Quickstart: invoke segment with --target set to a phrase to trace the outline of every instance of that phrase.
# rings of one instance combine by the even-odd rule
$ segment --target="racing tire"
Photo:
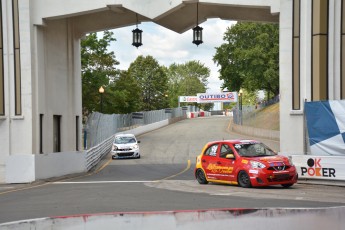
[[[208,182],[204,173],[203,170],[199,169],[196,171],[196,178],[200,185],[201,184],[208,184]]]
[[[281,184],[282,187],[287,188],[291,187],[293,184],[291,183],[289,184]]]
[[[244,171],[240,171],[238,175],[238,182],[240,186],[244,188],[248,188],[252,187],[250,180],[250,178],[248,174]]]

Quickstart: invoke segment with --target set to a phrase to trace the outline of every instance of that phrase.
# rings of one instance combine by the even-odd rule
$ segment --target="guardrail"
[[[95,167],[103,158],[104,156],[110,152],[114,138],[114,135],[113,135],[101,143],[97,145],[86,151],[85,155],[86,163],[86,170],[88,171]]]
[[[189,112],[194,112],[198,111],[198,108],[194,106],[183,106],[185,107],[172,108],[168,108],[160,110],[136,112],[129,114],[103,114],[97,112],[90,114],[85,125],[83,135],[84,133],[84,149],[89,149],[101,143],[108,138],[114,134],[122,131],[132,129],[136,127],[143,126],[161,121],[163,120],[172,119],[185,116]]]

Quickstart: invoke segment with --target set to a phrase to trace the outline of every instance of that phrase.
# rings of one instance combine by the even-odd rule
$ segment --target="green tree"
[[[128,71],[121,71],[119,78],[114,81],[115,82],[110,83],[108,88],[110,92],[106,96],[110,95],[105,102],[107,106],[105,107],[109,108],[109,112],[119,114],[125,114],[140,111],[141,107],[141,90],[136,80],[132,76],[128,74]]]
[[[246,91],[248,90],[243,89],[242,100],[242,104],[245,105],[255,105],[258,101],[258,91]]]
[[[100,107],[101,96],[98,90],[102,85],[105,89],[105,93],[103,94],[104,100],[103,112],[110,112],[110,110],[107,106],[107,101],[112,93],[108,88],[109,84],[115,80],[119,72],[115,67],[119,63],[116,59],[114,52],[109,52],[107,49],[111,42],[117,40],[113,37],[113,33],[109,31],[104,31],[102,38],[98,38],[97,33],[91,33],[81,40],[81,62],[82,84],[82,99],[83,113],[85,116],[95,111],[100,111],[101,105]]]
[[[156,60],[150,55],[145,57],[141,55],[136,58],[136,59],[130,66],[128,70],[130,76],[134,78],[137,82],[140,88],[141,96],[141,109],[146,111],[163,109],[168,107],[168,79],[163,67],[160,66],[157,60]]]
[[[249,91],[254,92],[258,90],[265,90],[268,95],[273,94],[274,96],[279,94],[279,24],[256,23],[246,22],[240,22],[229,28],[226,30],[223,40],[227,43],[223,43],[220,47],[216,47],[216,53],[213,58],[214,62],[220,66],[220,77],[224,82],[222,87],[232,91],[237,91],[241,88],[245,88]]]
[[[183,64],[172,63],[166,71],[169,79],[169,96],[170,100],[169,102],[171,107],[177,107],[178,103],[178,96],[196,96],[197,93],[205,93],[207,88],[208,81],[209,75],[210,77],[210,72],[209,68],[204,66],[203,64],[198,61],[190,61]],[[198,106],[204,107],[209,105],[204,104]],[[197,103],[190,103],[195,105]]]

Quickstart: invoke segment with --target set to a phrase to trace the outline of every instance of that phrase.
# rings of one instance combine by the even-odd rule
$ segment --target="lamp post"
[[[240,125],[242,125],[242,101],[243,93],[242,89],[240,89],[239,94],[239,103],[240,117]]]
[[[102,97],[104,96],[102,96],[105,90],[104,89],[102,85],[99,89],[100,97],[100,112],[102,113],[103,102],[103,98]]]

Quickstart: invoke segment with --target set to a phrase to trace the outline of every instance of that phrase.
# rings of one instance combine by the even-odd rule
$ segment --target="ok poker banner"
[[[293,163],[296,167],[298,174],[299,178],[312,179],[340,180],[345,180],[345,157],[331,156],[325,156],[303,155],[293,155],[292,158]]]

